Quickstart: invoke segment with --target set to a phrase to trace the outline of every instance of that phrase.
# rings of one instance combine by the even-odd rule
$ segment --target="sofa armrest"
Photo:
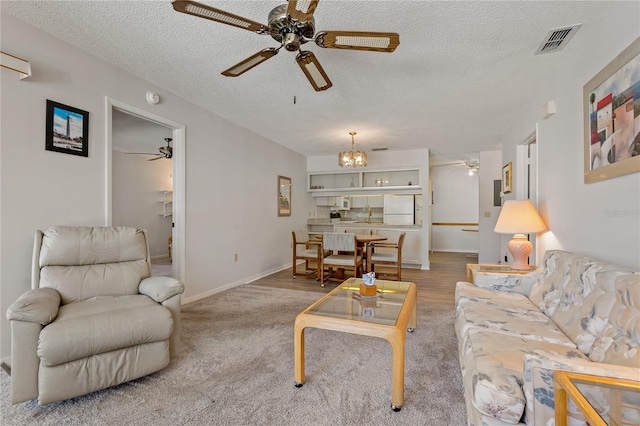
[[[57,316],[61,300],[60,295],[56,290],[49,288],[36,288],[28,291],[20,296],[8,309],[6,313],[7,319],[13,321],[23,321],[46,325],[53,321]]]
[[[636,380],[640,375],[640,369],[631,367],[592,362],[584,359],[574,359],[564,357],[540,350],[536,350],[524,356],[523,386],[526,402],[525,417],[527,425],[539,425],[552,424],[555,418],[554,409],[554,397],[555,393],[553,377],[555,370],[561,370],[599,376]],[[586,424],[585,418],[572,401],[568,407],[568,415],[571,419],[570,424]]]
[[[476,273],[474,279],[474,283],[477,287],[488,288],[493,290],[520,293],[528,297],[534,284],[538,281],[540,273],[540,269],[538,269],[529,273],[525,274],[496,273],[488,272]]]
[[[172,297],[184,293],[184,286],[179,280],[169,277],[156,276],[146,278],[141,281],[138,288],[139,293],[147,296],[151,298],[156,302],[161,303]]]

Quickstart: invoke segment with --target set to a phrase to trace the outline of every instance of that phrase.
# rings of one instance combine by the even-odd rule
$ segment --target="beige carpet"
[[[418,330],[407,335],[405,366],[405,404],[401,412],[391,412],[391,351],[389,343],[381,339],[313,329],[306,330],[306,384],[299,389],[294,386],[293,357],[293,322],[297,313],[323,295],[319,293],[257,287],[245,285],[184,306],[183,315],[182,353],[166,369],[147,377],[115,387],[71,400],[40,407],[33,401],[12,406],[10,402],[10,378],[0,371],[1,424],[6,425],[349,425],[466,425],[466,420],[457,355],[453,308],[434,305],[418,305]]]

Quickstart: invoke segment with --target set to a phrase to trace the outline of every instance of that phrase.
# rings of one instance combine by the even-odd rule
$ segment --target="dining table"
[[[357,244],[363,248],[363,265],[365,272],[368,270],[367,261],[367,257],[368,247],[371,243],[385,241],[388,239],[386,236],[380,235],[360,235],[356,234],[356,240]]]

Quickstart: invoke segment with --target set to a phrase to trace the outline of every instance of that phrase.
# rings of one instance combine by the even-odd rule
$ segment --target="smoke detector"
[[[545,38],[536,51],[534,55],[556,52],[563,49],[577,31],[583,24],[575,24],[575,25],[559,28],[549,30]]]

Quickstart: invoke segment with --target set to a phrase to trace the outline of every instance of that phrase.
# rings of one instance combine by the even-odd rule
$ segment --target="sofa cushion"
[[[41,331],[37,353],[43,365],[49,367],[84,358],[136,345],[166,340],[170,337],[173,327],[172,313],[168,309],[156,303],[144,295],[112,297],[104,296],[65,305],[60,308],[57,319]]]
[[[606,318],[606,324],[600,333],[595,336],[595,340],[588,357],[593,361],[635,367],[640,367],[640,273],[617,276],[615,280],[615,290],[609,293],[615,300]],[[600,312],[594,308],[596,319],[600,321],[598,316]]]
[[[543,272],[539,277],[538,282],[533,285],[529,297],[533,304],[537,306],[546,315],[550,316],[555,309],[560,299],[562,291],[570,279],[571,266],[576,257],[574,254],[560,250],[548,250],[545,254],[542,266]]]
[[[456,308],[456,331],[462,340],[470,328],[484,329],[516,336],[528,339],[549,342],[575,348],[575,344],[545,315],[536,308],[527,298],[516,293],[507,293],[486,289],[475,288],[470,284],[458,283],[456,290],[459,297]]]
[[[465,387],[472,386],[473,406],[483,414],[511,424],[518,424],[523,416],[525,405],[525,398],[522,390],[523,378],[523,365],[524,355],[535,350],[541,350],[571,358],[587,359],[582,353],[575,349],[562,345],[522,338],[492,331],[476,329],[470,329],[465,343],[461,353],[463,369],[463,379]]]

